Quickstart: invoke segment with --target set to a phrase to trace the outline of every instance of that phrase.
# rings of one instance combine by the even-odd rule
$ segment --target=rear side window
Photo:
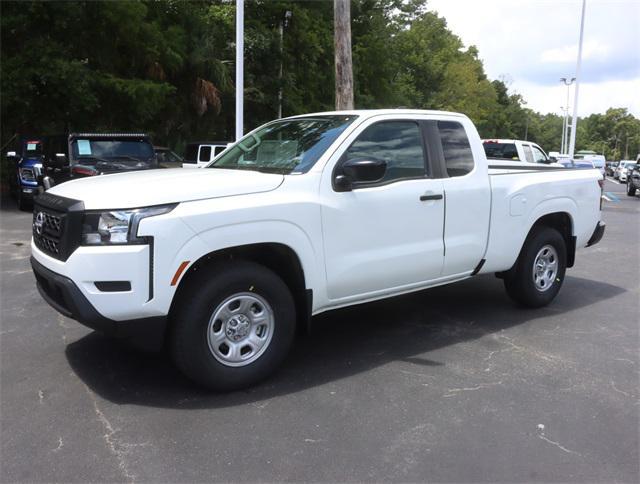
[[[222,147],[218,146],[220,147],[215,147],[214,154],[214,156],[216,156],[226,149],[226,147]]]
[[[462,125],[458,122],[446,121],[438,121],[437,125],[442,146],[447,173],[449,177],[464,176],[473,170],[474,166],[474,159],[466,133]]]
[[[487,141],[483,143],[484,150],[486,155],[488,159],[508,160],[515,161],[520,161],[517,151],[515,143],[503,143]]]
[[[526,144],[524,144],[523,147],[525,155],[526,161],[532,163],[534,162],[534,159],[532,151],[530,145]]]
[[[211,153],[212,149],[211,146],[201,146],[198,161],[201,162],[209,162],[211,159]]]

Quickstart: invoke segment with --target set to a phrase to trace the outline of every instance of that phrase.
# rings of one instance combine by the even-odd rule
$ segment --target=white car
[[[629,168],[635,165],[637,163],[632,160],[621,160],[618,165],[614,174],[614,178],[618,179],[620,182],[624,182],[626,183],[629,172]]]
[[[497,273],[503,280],[509,296],[526,307],[540,307],[550,303],[561,288],[567,267],[573,267],[577,249],[596,244],[604,234],[600,202],[603,181],[595,170],[566,170],[541,166],[534,171],[489,166],[476,128],[465,115],[445,112],[410,110],[376,110],[319,113],[276,120],[256,129],[230,147],[203,170],[158,170],[77,180],[53,187],[35,200],[31,262],[40,294],[56,310],[90,327],[118,337],[133,337],[151,347],[166,341],[177,366],[192,379],[212,389],[244,388],[266,377],[280,365],[293,343],[296,329],[305,329],[313,314],[464,280],[479,274]]]
[[[574,161],[579,161],[583,160],[592,162],[595,168],[599,170],[603,176],[605,176],[606,164],[606,160],[604,155],[600,155],[591,153],[582,153],[578,152],[574,157]]]

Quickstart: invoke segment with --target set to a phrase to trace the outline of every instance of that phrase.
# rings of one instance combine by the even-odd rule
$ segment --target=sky
[[[560,82],[560,77],[575,78],[582,0],[428,0],[428,7],[446,19],[449,28],[460,37],[466,46],[477,45],[489,79],[500,79],[507,83],[510,90],[523,96],[529,108],[544,113],[562,113],[562,107],[566,105],[567,88]],[[578,111],[579,116],[605,112],[608,107],[627,107],[636,117],[640,117],[640,0],[586,0],[586,8],[581,77],[579,90]],[[573,85],[570,96],[570,105],[573,110]]]

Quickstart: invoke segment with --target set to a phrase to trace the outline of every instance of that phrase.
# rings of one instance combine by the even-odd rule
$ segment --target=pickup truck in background
[[[527,141],[508,139],[484,139],[482,142],[487,159],[494,164],[503,164],[506,166],[511,165],[516,162],[526,165],[538,166],[542,164],[560,168],[562,167],[555,158],[550,158],[540,146],[534,143]]]
[[[182,161],[182,168],[200,168],[208,165],[216,157],[228,147],[230,143],[223,141],[203,141],[201,142],[193,142],[186,145],[184,158]]]
[[[15,149],[6,153],[6,159],[9,164],[9,184],[11,195],[16,199],[17,205],[20,210],[31,210],[34,197],[39,193],[39,184],[38,180],[42,175],[44,171],[44,140],[39,137],[37,138],[32,136],[20,138]]]
[[[306,328],[313,314],[459,281],[481,274],[494,273],[503,279],[507,294],[521,305],[535,308],[550,304],[562,286],[566,269],[574,265],[577,249],[597,244],[605,232],[601,217],[602,178],[597,171],[489,164],[473,123],[463,114],[401,109],[319,113],[280,119],[255,129],[201,170],[158,170],[76,180],[54,187],[36,199],[31,261],[40,294],[59,312],[103,333],[131,338],[150,347],[166,343],[178,367],[188,376],[208,388],[223,390],[245,387],[263,379],[280,365],[293,343],[296,330]]]

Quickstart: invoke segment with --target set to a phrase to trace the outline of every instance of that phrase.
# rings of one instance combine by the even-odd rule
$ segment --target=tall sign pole
[[[571,134],[568,154],[572,160],[574,156],[576,134],[578,121],[577,115],[578,111],[578,105],[579,83],[581,71],[582,50],[583,44],[584,24],[585,20],[586,0],[583,0],[582,5],[581,19],[577,61],[576,74],[573,109],[573,113],[571,127]]]
[[[243,135],[243,113],[244,71],[244,9],[244,0],[236,0],[236,79],[235,83],[236,87],[236,96],[235,103],[236,115],[235,138],[237,142]]]

